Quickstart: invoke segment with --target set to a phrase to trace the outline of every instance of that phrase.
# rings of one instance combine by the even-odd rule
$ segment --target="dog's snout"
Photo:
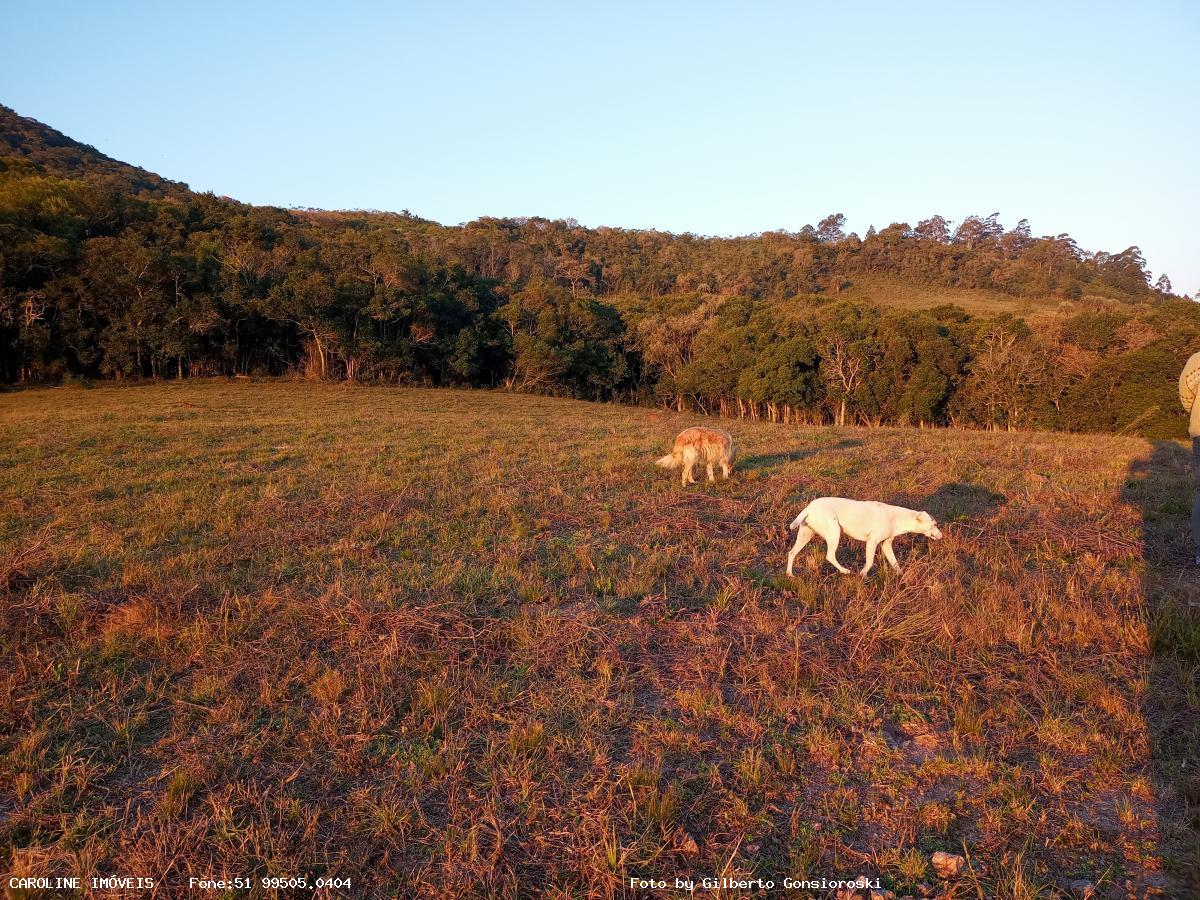
[[[930,533],[930,537],[936,540],[939,540],[944,536],[939,528],[934,526]]]

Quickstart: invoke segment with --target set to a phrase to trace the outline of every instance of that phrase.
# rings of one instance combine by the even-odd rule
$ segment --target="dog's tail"
[[[789,524],[789,530],[796,531],[803,525],[808,513],[808,506]]]
[[[665,469],[669,469],[677,467],[680,464],[674,454],[668,454],[656,460],[655,465]]]

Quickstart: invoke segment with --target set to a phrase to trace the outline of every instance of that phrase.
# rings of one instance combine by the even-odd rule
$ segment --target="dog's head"
[[[943,536],[934,519],[925,511],[916,512],[916,521],[918,533],[924,534],[935,540],[940,540]]]

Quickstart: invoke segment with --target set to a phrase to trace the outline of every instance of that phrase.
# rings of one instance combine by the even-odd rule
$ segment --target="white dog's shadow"
[[[981,485],[964,482],[948,482],[927,495],[899,495],[887,501],[899,505],[927,511],[940,523],[944,524],[971,520],[990,516],[1006,503],[1008,498],[1003,494],[991,490]]]

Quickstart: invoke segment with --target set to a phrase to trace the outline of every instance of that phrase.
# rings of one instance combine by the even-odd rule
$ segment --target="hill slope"
[[[960,893],[1027,897],[1062,878],[1104,879],[1103,891],[1184,885],[1198,849],[1186,819],[1198,736],[1195,578],[1184,577],[1188,458],[1180,445],[1127,438],[906,430],[810,429],[731,422],[741,452],[735,480],[685,491],[650,463],[689,417],[502,393],[196,383],[125,389],[21,391],[0,403],[0,708],[14,729],[0,731],[0,863],[14,874],[139,872],[175,890],[190,876],[303,874],[351,879],[350,895],[600,895],[623,892],[630,876],[879,877],[902,894],[934,881],[932,851],[970,852]],[[828,494],[875,497],[927,508],[944,524],[943,542],[898,541],[903,576],[840,577],[809,547],[793,580],[782,577],[787,522],[810,497]],[[840,550],[848,565],[861,558],[861,545]]]
[[[652,294],[689,292],[793,297],[812,290],[838,292],[845,286],[876,302],[918,309],[952,302],[974,312],[1032,311],[1066,299],[1151,300],[1157,296],[1149,287],[1138,248],[1130,247],[1118,254],[1084,252],[1067,236],[1035,238],[1025,221],[1006,234],[993,217],[971,216],[951,230],[951,223],[936,215],[912,227],[897,222],[863,240],[842,232],[843,215],[831,215],[816,228],[807,226],[798,233],[777,232],[728,238],[662,232],[654,229],[582,228],[571,220],[481,218],[467,226],[447,227],[409,215],[359,211],[326,212],[310,210],[309,220],[327,227],[371,225],[431,232],[440,249],[488,277],[505,277],[505,271],[528,266],[528,255],[557,257],[544,274],[601,294],[635,291]],[[0,104],[0,157],[29,161],[62,178],[106,178],[142,195],[187,196],[187,186],[118,160]],[[1023,266],[1025,256],[1037,257]]]
[[[0,105],[0,167],[4,157],[26,161],[40,167],[49,173],[71,179],[91,178],[106,179],[134,193],[155,196],[183,195],[188,192],[187,184],[170,181],[139,167],[113,159],[89,145],[81,143],[34,119],[21,116],[10,108]]]
[[[1123,431],[1164,438],[1186,432],[1174,387],[1181,364],[1200,344],[1200,307],[1152,287],[1136,246],[1117,253],[1086,252],[1065,235],[1035,237],[1026,222],[1005,231],[993,216],[968,218],[953,228],[940,216],[859,236],[844,234],[837,214],[802,230],[726,238],[583,226],[570,220],[484,218],[452,228],[405,214],[302,211],[250,206],[164,182],[4,109],[0,118],[0,147],[20,155],[0,158],[0,382],[58,381],[68,377],[127,379],[303,373],[313,379],[488,387],[708,411],[750,410],[752,416],[787,421],[976,425],[1000,428]]]

